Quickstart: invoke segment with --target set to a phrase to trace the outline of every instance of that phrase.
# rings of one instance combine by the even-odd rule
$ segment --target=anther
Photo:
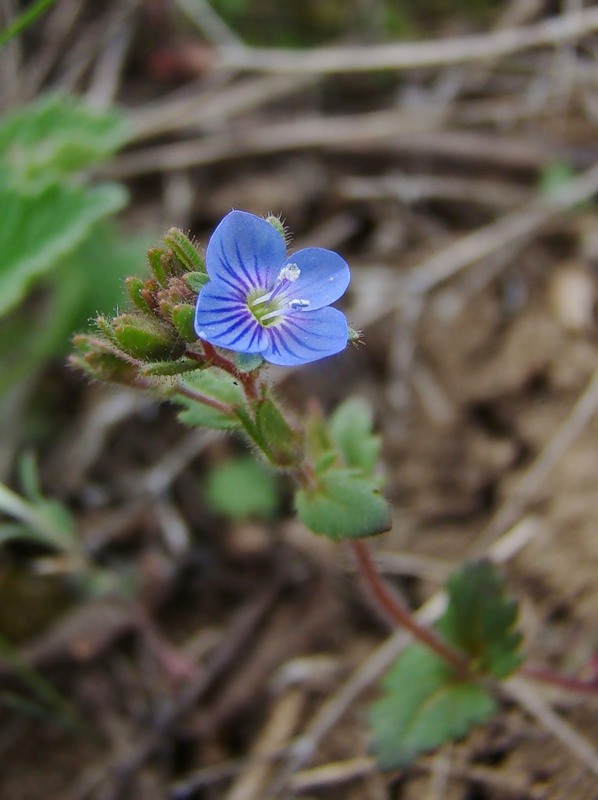
[[[276,282],[278,284],[285,280],[292,282],[294,282],[300,277],[301,271],[298,266],[294,263],[289,263],[284,266],[280,271],[277,277]]]
[[[310,306],[310,301],[303,299],[293,299],[288,303],[289,308],[293,310],[301,310],[306,308]]]

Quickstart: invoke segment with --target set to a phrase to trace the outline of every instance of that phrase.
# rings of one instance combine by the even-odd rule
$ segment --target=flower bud
[[[123,314],[113,319],[112,326],[113,334],[119,346],[122,350],[135,358],[147,361],[175,357],[184,351],[184,345],[173,332],[164,324],[155,319],[133,314]]]
[[[188,236],[184,234],[182,230],[173,227],[169,229],[163,238],[164,243],[168,246],[182,267],[189,272],[196,272],[205,273],[205,261],[204,259]]]
[[[75,336],[73,340],[77,352],[69,357],[70,365],[79,369],[95,380],[128,385],[134,385],[137,375],[137,368],[124,354],[120,355],[107,343],[96,337],[84,334]]]
[[[125,287],[132,303],[142,312],[152,314],[152,309],[148,300],[148,289],[152,282],[143,280],[135,276],[131,276],[125,279]]]
[[[197,341],[197,335],[194,328],[195,308],[193,305],[185,304],[180,304],[173,307],[171,313],[172,322],[177,332],[185,342],[193,343]]]

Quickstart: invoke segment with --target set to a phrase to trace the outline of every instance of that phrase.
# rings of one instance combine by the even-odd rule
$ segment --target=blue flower
[[[348,328],[344,314],[328,306],[343,295],[350,281],[349,269],[346,263],[337,253],[321,248],[304,248],[286,259],[286,246],[282,234],[267,221],[247,212],[231,211],[219,224],[209,241],[206,253],[206,268],[210,280],[201,290],[196,307],[195,328],[198,336],[214,345],[245,353],[260,353],[265,360],[275,364],[289,366],[307,363],[338,353],[347,346]]]

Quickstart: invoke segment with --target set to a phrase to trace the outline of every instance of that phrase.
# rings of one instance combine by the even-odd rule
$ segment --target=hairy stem
[[[405,629],[419,642],[430,648],[452,668],[458,676],[464,679],[471,679],[471,672],[467,658],[460,654],[446,643],[433,631],[421,625],[413,616],[408,609],[404,608],[393,595],[379,573],[367,544],[361,540],[350,542],[353,551],[361,574],[380,608],[398,625]]]
[[[205,360],[212,365],[217,367],[225,371],[237,379],[241,384],[249,401],[257,399],[258,395],[255,378],[251,373],[239,370],[233,362],[221,354],[208,342],[202,341]]]
[[[235,412],[232,406],[230,406],[215,399],[196,391],[185,385],[179,384],[173,389],[174,393],[182,395],[190,399],[211,407],[219,411],[224,414],[232,417]]]

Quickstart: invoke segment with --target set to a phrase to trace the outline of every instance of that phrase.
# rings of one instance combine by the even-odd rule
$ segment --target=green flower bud
[[[187,304],[179,304],[172,309],[171,316],[172,322],[178,333],[184,341],[191,343],[197,341],[197,335],[194,328],[195,307]]]
[[[137,377],[137,366],[125,356],[112,349],[111,345],[95,337],[83,334],[74,337],[73,342],[78,352],[69,357],[70,365],[81,370],[94,380],[129,385],[133,385]]]
[[[119,346],[122,350],[135,358],[147,361],[175,357],[184,351],[184,345],[170,328],[157,320],[132,314],[123,314],[113,320],[112,327],[114,336]]]
[[[132,303],[141,311],[145,313],[152,314],[152,309],[147,299],[148,293],[148,287],[146,282],[135,276],[131,276],[125,279],[125,286]]]
[[[164,243],[171,249],[175,257],[186,271],[193,272],[205,273],[205,260],[188,236],[183,233],[180,229],[174,227],[169,229],[163,238]]]
[[[147,255],[148,262],[152,273],[159,284],[164,287],[167,285],[167,276],[164,261],[165,251],[161,248],[152,248],[148,250]]]

